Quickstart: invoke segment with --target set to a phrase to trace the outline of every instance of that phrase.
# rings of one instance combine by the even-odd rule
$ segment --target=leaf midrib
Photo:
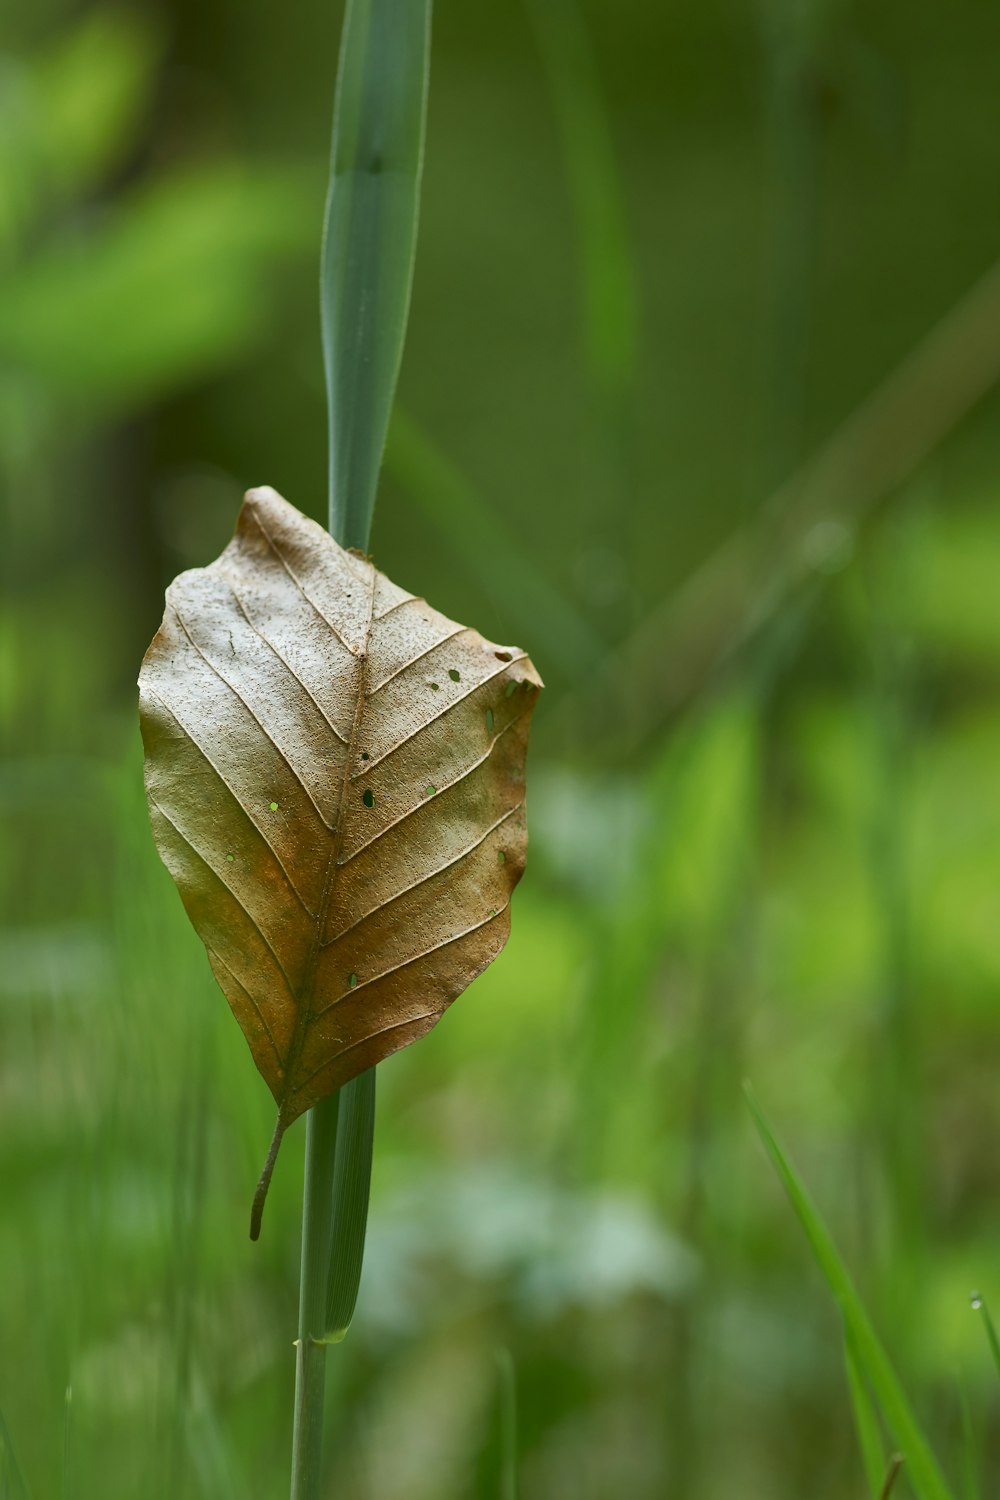
[[[288,1103],[304,1085],[295,1086],[295,1074],[311,1022],[316,1018],[313,1011],[315,980],[327,918],[334,898],[341,868],[339,858],[347,823],[347,796],[366,699],[366,683],[378,572],[369,562],[370,586],[363,652],[352,654],[357,662],[357,685],[354,716],[345,756],[337,809],[321,898],[313,930],[301,991],[297,998],[298,1012],[285,1066],[285,1087],[279,1107],[279,1127],[285,1115]],[[301,590],[301,585],[289,568],[289,575]]]

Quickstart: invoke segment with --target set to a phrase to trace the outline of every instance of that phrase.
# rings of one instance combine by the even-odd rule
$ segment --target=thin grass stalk
[[[878,1500],[889,1500],[894,1491],[896,1481],[902,1469],[904,1461],[902,1455],[896,1454],[890,1459],[884,1482]]]
[[[326,1346],[323,1340],[334,1207],[332,1187],[340,1096],[335,1093],[314,1106],[307,1114],[299,1314],[296,1347],[296,1372],[290,1500],[316,1500],[320,1493],[322,1460]]]
[[[335,103],[331,167],[321,255],[321,324],[328,404],[330,534],[343,546],[368,549],[378,478],[402,355],[411,291],[425,128],[429,56],[431,0],[348,0],[342,34]],[[374,1133],[374,1073],[318,1103],[307,1115],[300,1300],[296,1362],[291,1500],[319,1500],[321,1490],[326,1352],[331,1306],[342,1337],[354,1308],[363,1256]]]
[[[963,1475],[962,1500],[982,1500],[979,1482],[979,1456],[971,1410],[964,1384],[960,1379],[958,1388],[962,1441],[962,1471]]]
[[[65,1391],[64,1408],[63,1455],[63,1479],[62,1494],[63,1500],[70,1500],[71,1492],[71,1448],[72,1426],[72,1405],[73,1399],[72,1386],[68,1384]]]
[[[30,1500],[30,1491],[19,1463],[11,1435],[2,1410],[0,1410],[0,1500]]]
[[[501,1461],[501,1479],[500,1490],[501,1500],[518,1500],[519,1490],[517,1388],[516,1368],[509,1348],[501,1347],[496,1352],[499,1383]]]

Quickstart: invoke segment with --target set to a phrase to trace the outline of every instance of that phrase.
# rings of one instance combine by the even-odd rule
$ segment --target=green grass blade
[[[345,1085],[340,1091],[333,1187],[334,1215],[328,1286],[325,1342],[338,1343],[346,1334],[354,1314],[361,1276],[369,1200],[375,1117],[375,1071],[373,1067]]]
[[[845,1319],[844,1330],[844,1355],[847,1380],[856,1431],[869,1490],[874,1500],[881,1495],[886,1468],[886,1462],[878,1416],[870,1396],[850,1329]]]
[[[63,1479],[62,1500],[70,1500],[71,1492],[71,1450],[72,1428],[72,1387],[67,1385],[65,1393],[64,1416],[63,1469]]]
[[[465,568],[480,575],[484,586],[513,595],[533,618],[539,636],[546,640],[546,651],[570,682],[591,669],[593,661],[606,655],[607,643],[587,618],[538,570],[522,544],[508,532],[494,510],[412,415],[397,405],[392,417],[386,453],[386,469],[455,549]]]
[[[909,1479],[918,1500],[955,1500],[952,1492],[911,1410],[910,1405],[819,1211],[772,1133],[749,1084],[745,1092],[759,1134],[809,1242],[820,1269],[841,1310],[858,1360],[897,1447],[905,1457]]]
[[[604,394],[620,398],[634,385],[638,336],[638,297],[619,171],[595,48],[577,0],[528,0],[527,13],[534,28],[552,101],[572,195],[581,246],[586,347],[591,373]]]
[[[972,1307],[980,1316],[983,1323],[992,1356],[998,1372],[1000,1374],[1000,1343],[995,1326],[985,1300],[980,1293],[976,1292],[971,1295],[970,1302]]]
[[[979,1451],[969,1402],[964,1386],[959,1383],[959,1395],[962,1441],[962,1457],[963,1477],[962,1500],[982,1500],[979,1482]]]
[[[342,36],[334,114],[333,142],[321,264],[321,311],[329,429],[329,531],[340,544],[368,550],[377,484],[401,360],[412,284],[426,119],[431,0],[348,0]],[[363,1262],[374,1136],[375,1081],[372,1069],[341,1090],[336,1110],[328,1112],[323,1123],[324,1155],[334,1154],[329,1255],[326,1288],[325,1343],[342,1340],[353,1317]]]
[[[411,291],[425,129],[431,0],[348,0],[341,49],[334,119],[331,176],[324,230],[321,272],[321,312],[330,440],[329,529],[342,544],[367,550],[378,476],[401,359]]]
[[[0,1410],[0,1500],[30,1500],[30,1491],[18,1461],[8,1426],[2,1410]]]
[[[517,1384],[515,1363],[509,1349],[502,1347],[496,1351],[499,1382],[501,1443],[501,1477],[500,1490],[501,1500],[518,1500],[519,1488],[517,1403]]]

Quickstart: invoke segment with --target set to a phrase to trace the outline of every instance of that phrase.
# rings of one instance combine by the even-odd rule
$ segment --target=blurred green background
[[[549,686],[535,719],[529,797],[532,854],[506,951],[429,1038],[382,1066],[369,1251],[358,1319],[329,1365],[329,1495],[359,1500],[503,1499],[513,1400],[522,1499],[847,1500],[867,1493],[844,1384],[839,1319],[754,1135],[739,1084],[748,1076],[829,1219],[931,1438],[963,1498],[1000,1493],[1000,1389],[969,1293],[1000,1299],[1000,697],[1000,194],[997,189],[1000,9],[984,2],[555,0],[473,5],[437,0],[423,209],[409,340],[372,543],[379,566],[450,615],[529,648]],[[0,1443],[8,1453],[4,1495],[19,1496],[11,1443],[36,1497],[264,1499],[287,1490],[303,1131],[285,1143],[260,1245],[246,1239],[248,1202],[272,1127],[272,1107],[152,845],[142,797],[134,679],[171,575],[217,555],[248,485],[268,483],[317,518],[325,512],[326,445],[316,281],[340,8],[197,0],[117,4],[8,0],[0,30],[0,805]]]

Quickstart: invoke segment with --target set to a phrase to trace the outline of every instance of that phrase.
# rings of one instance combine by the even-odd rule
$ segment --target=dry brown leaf
[[[498,954],[509,932],[509,900],[525,864],[524,768],[530,716],[542,681],[524,652],[494,645],[393,584],[362,556],[345,550],[269,487],[247,493],[233,540],[213,565],[181,574],[168,589],[164,621],[146,654],[139,679],[147,791],[155,840],[278,1108],[278,1124],[258,1207],[283,1129],[318,1100],[429,1030],[452,1001]]]

